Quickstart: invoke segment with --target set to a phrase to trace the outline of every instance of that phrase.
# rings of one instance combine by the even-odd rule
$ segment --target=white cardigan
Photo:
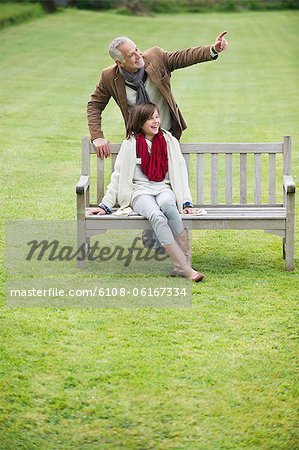
[[[117,202],[122,210],[130,206],[133,192],[133,178],[137,162],[136,139],[132,137],[123,141],[115,162],[114,172],[112,173],[110,183],[107,188],[106,194],[103,198],[101,203],[112,209]],[[163,130],[164,136],[167,143],[168,155],[168,171],[171,188],[175,195],[178,209],[181,213],[185,202],[192,202],[188,181],[188,174],[184,158],[182,155],[178,140],[167,131]]]

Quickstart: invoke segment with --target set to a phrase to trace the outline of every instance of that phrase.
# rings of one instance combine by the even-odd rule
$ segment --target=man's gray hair
[[[122,60],[124,59],[123,56],[122,52],[119,49],[119,47],[128,42],[133,43],[133,41],[127,37],[126,36],[122,36],[122,37],[115,38],[110,44],[108,49],[111,57],[114,61],[119,60],[123,61]]]

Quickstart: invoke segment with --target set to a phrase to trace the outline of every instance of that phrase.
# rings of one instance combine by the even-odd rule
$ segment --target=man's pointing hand
[[[215,49],[218,53],[221,52],[228,46],[228,42],[224,37],[227,33],[227,31],[223,31],[216,39],[214,46]]]

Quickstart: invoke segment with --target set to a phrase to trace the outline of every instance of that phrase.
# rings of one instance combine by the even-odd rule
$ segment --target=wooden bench
[[[283,256],[286,270],[294,270],[294,242],[295,184],[291,175],[291,137],[285,136],[283,142],[271,143],[200,143],[180,144],[186,162],[193,196],[197,206],[205,209],[208,214],[200,216],[183,216],[184,226],[189,230],[212,229],[243,229],[252,230],[261,229],[279,236],[283,242]],[[151,229],[148,221],[140,216],[116,216],[110,215],[98,216],[86,214],[87,208],[97,206],[104,195],[104,166],[107,171],[107,164],[113,168],[121,144],[110,144],[111,160],[97,158],[95,149],[87,136],[82,139],[82,174],[76,187],[77,199],[77,243],[79,247],[88,249],[90,237],[110,229]],[[97,177],[95,202],[91,202],[90,188],[92,179]],[[96,166],[96,176],[91,170],[91,161],[92,157]],[[84,265],[84,261],[77,261],[80,268]],[[110,180],[110,169],[106,182]],[[276,188],[278,184],[280,188],[278,193]]]

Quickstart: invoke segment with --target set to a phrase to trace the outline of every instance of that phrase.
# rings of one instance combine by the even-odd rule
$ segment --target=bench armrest
[[[89,176],[83,175],[81,175],[80,179],[77,185],[76,186],[76,193],[80,195],[86,193],[87,188],[89,187],[90,181]]]
[[[296,188],[295,184],[291,175],[284,175],[283,178],[283,187],[286,193],[288,194],[295,193]]]

